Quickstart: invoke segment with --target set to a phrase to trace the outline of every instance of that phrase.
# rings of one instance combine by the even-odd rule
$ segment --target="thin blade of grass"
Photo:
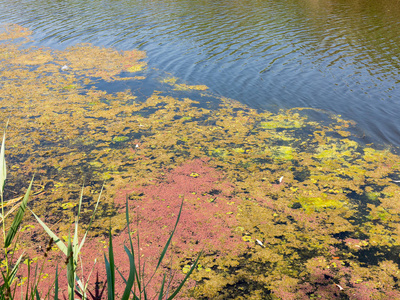
[[[31,299],[34,299],[36,290],[37,288],[38,269],[38,264],[36,264],[35,271],[32,284],[31,293]]]
[[[84,188],[84,186],[83,185],[81,192],[79,202],[78,210],[77,214],[75,218],[75,227],[73,243],[74,259],[76,261],[77,261],[78,255],[80,249],[78,241],[78,226],[81,208],[83,196]]]
[[[133,261],[135,261],[135,256],[132,239],[131,236],[130,226],[129,211],[128,200],[128,196],[126,196],[126,219],[128,232],[130,245],[131,249],[131,253],[133,258]],[[141,288],[141,286],[137,270],[136,265],[133,266],[135,266],[134,271],[137,284],[139,291]],[[139,267],[140,269],[140,264]]]
[[[4,186],[7,174],[6,170],[5,151],[5,145],[6,131],[8,124],[8,120],[7,122],[4,131],[1,148],[0,153],[0,189],[1,197],[3,194]]]
[[[141,278],[142,282],[144,282],[145,270],[145,263],[144,261],[141,274]],[[143,290],[140,292],[143,293],[145,299],[147,299],[146,286],[148,286],[143,284],[142,287],[143,285]],[[139,267],[140,269],[140,266]]]
[[[123,275],[119,270],[120,269],[116,268],[117,271],[123,280],[126,285],[127,283],[127,281]],[[131,291],[130,291],[132,294],[134,298],[134,300],[139,300],[139,299],[136,295],[134,291],[131,289]]]
[[[69,300],[74,300],[75,280],[75,272],[74,267],[73,252],[72,245],[70,235],[68,239],[67,258],[67,269],[68,289]]]
[[[29,291],[30,281],[31,277],[30,264],[30,260],[28,259],[27,267],[28,267],[27,279],[26,288],[26,299],[28,299]]]
[[[31,212],[35,217],[39,223],[51,238],[53,238],[54,241],[60,250],[67,256],[68,256],[68,250],[66,245],[52,232],[50,228],[48,228],[46,224],[32,211]]]
[[[125,252],[126,252],[129,258],[130,268],[128,280],[126,283],[126,286],[122,297],[121,300],[128,300],[132,287],[134,283],[135,277],[135,271],[136,267],[135,266],[135,262],[133,257],[128,248],[124,245]]]
[[[178,287],[171,296],[166,299],[169,300],[170,300],[174,298],[180,291],[185,283],[196,267],[201,256],[203,251],[201,251],[198,256],[196,260],[187,274]]]
[[[104,253],[105,264],[107,276],[107,280],[108,284],[107,286],[108,294],[108,298],[109,300],[113,300],[114,298],[114,293],[111,281],[112,281],[111,276],[111,267],[109,261],[108,261],[106,256]]]
[[[12,283],[15,277],[17,272],[23,256],[24,254],[23,252],[16,262],[13,268],[8,277],[9,279],[7,280],[11,283]]]
[[[104,190],[104,185],[103,185],[100,192],[97,202],[95,206],[95,208],[93,212],[87,228],[83,238],[79,246],[78,251],[79,253],[85,242],[86,237],[89,230],[93,221],[95,214],[97,210],[98,205],[102,194],[103,188]]]
[[[58,266],[57,264],[56,271],[55,284],[54,299],[54,300],[58,300],[58,293],[59,289],[58,280]]]
[[[75,217],[74,235],[73,240],[72,246],[73,252],[73,260],[76,265],[78,264],[78,257],[80,249],[79,244],[78,238],[79,234],[78,232],[79,230],[79,225],[78,227],[80,212],[82,203],[84,188],[84,186],[82,186],[81,194],[80,194],[78,210],[77,214]],[[77,275],[76,273],[76,280],[78,284],[78,289],[79,287],[82,291],[82,297],[84,297],[85,296],[84,287],[82,282]]]
[[[76,216],[75,224],[74,229],[74,235],[72,244],[72,248],[74,255],[74,260],[76,263],[78,256],[78,248],[79,250],[78,243],[78,216]]]
[[[164,257],[171,242],[173,236],[177,227],[178,223],[180,219],[181,214],[183,205],[183,199],[182,201],[179,213],[173,230],[162,252],[157,265],[156,270],[158,269]]]
[[[109,233],[109,257],[110,261],[109,262],[104,254],[106,264],[106,268],[108,283],[108,299],[110,300],[114,300],[115,298],[115,267],[113,251],[112,237],[111,230],[111,226],[110,224]]]
[[[27,191],[21,203],[17,213],[9,230],[6,237],[4,247],[7,248],[9,247],[16,234],[19,227],[22,221],[27,205],[27,200],[28,202],[30,192],[32,187],[34,177],[32,179],[29,186]]]
[[[35,289],[36,300],[41,300],[37,287]]]
[[[161,288],[159,295],[158,300],[162,300],[164,291],[165,280],[166,278],[166,274],[164,274]]]

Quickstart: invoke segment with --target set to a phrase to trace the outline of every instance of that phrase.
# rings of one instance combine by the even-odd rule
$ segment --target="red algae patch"
[[[169,234],[174,226],[180,206],[183,200],[182,213],[174,239],[174,246],[176,250],[195,254],[204,248],[208,252],[222,252],[227,250],[234,251],[242,245],[241,238],[233,232],[237,223],[236,216],[241,200],[233,196],[233,185],[223,179],[221,173],[208,165],[206,160],[197,159],[186,163],[170,171],[150,184],[135,187],[130,193],[132,198],[128,200],[130,208],[136,213],[140,221],[139,229],[142,242],[151,245],[158,241],[160,245],[164,245]],[[115,202],[125,207],[125,191],[116,198]],[[149,247],[151,252],[153,247]]]
[[[175,224],[182,201],[183,205],[182,211],[178,226],[172,241],[172,252],[173,268],[179,269],[177,278],[182,278],[188,265],[192,262],[194,257],[204,249],[203,257],[211,255],[214,257],[225,256],[229,253],[235,255],[244,250],[246,246],[240,235],[234,231],[238,224],[236,218],[241,200],[233,196],[233,185],[224,179],[221,172],[209,166],[207,160],[196,159],[185,163],[165,173],[148,185],[137,185],[133,188],[120,191],[114,202],[120,206],[121,210],[125,209],[125,200],[128,196],[129,211],[133,213],[133,221],[131,227],[133,231],[132,237],[136,239],[137,230],[140,237],[140,254],[142,258],[142,262],[146,261],[146,268],[149,272],[155,268],[162,250]],[[125,229],[119,236],[114,239],[115,248],[122,249],[124,243],[128,243],[128,233]],[[127,271],[126,258],[117,254],[116,263],[122,271]],[[199,269],[208,270],[208,266],[203,263]]]

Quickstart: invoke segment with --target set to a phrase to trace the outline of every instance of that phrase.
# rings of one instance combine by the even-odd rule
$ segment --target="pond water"
[[[36,44],[60,49],[81,42],[89,42],[99,46],[112,46],[122,50],[140,49],[146,51],[149,64],[193,84],[205,84],[215,93],[235,99],[254,108],[275,111],[281,108],[308,107],[323,109],[357,122],[357,128],[365,143],[372,142],[400,147],[400,123],[397,116],[400,111],[399,86],[400,59],[398,49],[400,42],[400,3],[395,1],[289,0],[198,1],[179,0],[147,1],[134,0],[96,1],[58,1],[0,0],[0,23],[14,22],[34,30]]]
[[[0,28],[0,73],[1,125],[11,116],[6,138],[7,187],[3,197],[16,201],[25,192],[28,179],[36,173],[30,204],[33,210],[65,238],[76,213],[82,182],[82,223],[88,222],[99,192],[104,187],[96,218],[83,256],[89,270],[96,255],[103,256],[107,224],[111,221],[116,249],[121,249],[131,234],[126,227],[125,208],[139,219],[134,230],[141,232],[141,256],[151,270],[168,236],[180,207],[184,203],[178,231],[174,237],[173,260],[164,270],[173,269],[182,278],[199,252],[205,249],[190,286],[183,292],[197,299],[400,299],[400,161],[394,150],[400,146],[397,47],[400,39],[399,7],[390,2],[276,1],[242,1],[238,2],[184,1],[0,1],[0,23],[19,23]],[[20,245],[33,259],[46,239],[39,227],[27,217]],[[116,262],[122,272],[128,272],[125,254],[118,252]],[[51,265],[55,269],[59,253],[52,253]],[[115,286],[124,287],[122,280]]]

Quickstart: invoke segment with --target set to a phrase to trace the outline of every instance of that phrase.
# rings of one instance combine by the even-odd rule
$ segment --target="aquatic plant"
[[[155,90],[143,92],[142,79],[148,75],[146,68],[131,75],[127,69],[136,64],[143,65],[144,53],[95,47],[89,44],[79,45],[60,51],[45,48],[19,47],[12,43],[1,43],[0,47],[2,78],[1,92],[3,116],[13,114],[13,124],[9,132],[12,142],[9,158],[18,168],[12,169],[14,175],[8,186],[21,195],[21,182],[36,170],[40,170],[35,177],[46,190],[35,199],[35,210],[62,235],[67,235],[74,208],[62,209],[78,202],[80,187],[76,183],[76,178],[85,178],[82,206],[82,224],[87,223],[94,204],[93,196],[106,179],[104,198],[99,205],[100,214],[94,221],[90,237],[108,235],[105,220],[111,218],[114,250],[121,249],[130,236],[135,242],[138,227],[142,235],[144,260],[149,267],[158,265],[150,255],[162,250],[174,222],[176,212],[183,198],[185,204],[181,214],[182,229],[177,229],[171,250],[174,258],[172,265],[163,264],[159,268],[176,272],[181,279],[195,259],[197,251],[206,245],[210,248],[199,261],[202,267],[195,269],[183,295],[204,299],[209,298],[298,299],[311,298],[385,299],[386,295],[396,298],[399,292],[397,272],[400,231],[398,226],[400,219],[399,198],[400,158],[389,150],[362,144],[362,137],[355,135],[353,122],[319,110],[313,110],[297,108],[276,113],[256,111],[233,100],[215,96],[205,91],[175,90],[176,86],[185,83],[167,73],[151,83]],[[129,233],[127,229],[124,206],[126,192],[129,196],[128,205],[130,214],[139,213],[139,224]],[[106,242],[89,239],[86,244],[91,253],[101,253]],[[20,236],[26,250],[34,247],[27,231]],[[84,57],[98,57],[97,61],[81,62]],[[32,228],[38,239],[43,239],[38,228]],[[1,38],[13,39],[16,34],[11,32]],[[123,255],[122,250],[115,255],[116,262]],[[325,122],[316,121],[319,114]]]

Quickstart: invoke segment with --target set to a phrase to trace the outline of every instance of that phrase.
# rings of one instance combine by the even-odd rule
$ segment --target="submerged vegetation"
[[[105,182],[105,200],[100,202],[98,218],[94,220],[91,239],[87,241],[86,260],[89,269],[93,263],[94,253],[101,255],[110,217],[112,226],[113,243],[119,247],[140,231],[142,260],[150,267],[158,264],[153,258],[167,241],[182,200],[181,228],[176,230],[171,263],[161,266],[176,273],[175,279],[183,278],[202,248],[204,252],[185,292],[186,297],[198,299],[399,299],[400,206],[399,202],[400,158],[388,150],[380,150],[359,143],[360,139],[352,134],[353,123],[322,111],[298,108],[274,113],[256,111],[235,101],[207,93],[205,86],[190,86],[168,75],[159,77],[152,92],[141,87],[150,74],[141,51],[121,51],[82,44],[59,51],[29,46],[29,30],[15,25],[6,28],[0,36],[0,95],[2,111],[0,122],[11,116],[11,122],[8,130],[11,143],[8,155],[14,167],[9,170],[11,190],[5,197],[12,198],[22,193],[21,184],[29,176],[36,172],[34,191],[35,212],[52,225],[52,230],[66,236],[79,198],[79,180],[87,182],[83,191],[82,216],[94,207],[93,193]],[[45,244],[45,234],[32,222],[32,227],[26,228],[19,243],[34,256],[38,244]],[[137,215],[137,226],[132,231],[126,228],[124,205],[127,194],[130,213]],[[123,255],[115,255],[116,263],[124,273]]]

